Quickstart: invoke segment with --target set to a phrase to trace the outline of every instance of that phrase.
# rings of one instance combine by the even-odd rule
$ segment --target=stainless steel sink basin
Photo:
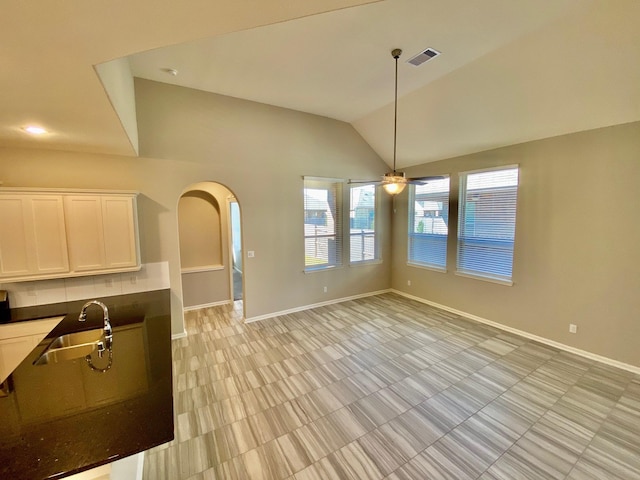
[[[71,347],[86,344],[95,344],[100,340],[104,332],[102,328],[72,333],[58,337],[50,344],[49,349]]]
[[[38,359],[34,363],[34,365],[43,365],[85,357],[90,354],[97,348],[97,344],[102,340],[104,331],[103,329],[95,329],[91,330],[78,332],[63,335],[57,338],[49,345]]]

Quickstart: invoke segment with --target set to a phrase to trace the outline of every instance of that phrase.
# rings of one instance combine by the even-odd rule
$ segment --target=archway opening
[[[226,187],[215,182],[202,182],[186,188],[178,202],[178,223],[183,306],[185,311],[229,304],[244,317],[245,296],[244,287],[244,271],[242,259],[242,235],[240,206],[233,193]]]

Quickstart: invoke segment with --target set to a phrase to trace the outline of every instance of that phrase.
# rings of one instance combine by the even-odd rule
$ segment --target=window
[[[430,181],[423,185],[410,185],[409,196],[408,254],[408,264],[413,265],[424,266],[441,270],[446,270],[447,243],[449,214],[448,210],[449,198],[449,177]]]
[[[458,230],[458,273],[493,279],[511,284],[515,232],[518,177],[518,166],[497,169],[464,173],[460,174],[459,221]]]
[[[342,227],[341,222],[342,180],[327,179],[308,177],[304,177],[304,230],[305,252],[305,271],[310,271],[334,267],[342,263],[342,242],[341,237]]]
[[[350,191],[350,262],[355,263],[371,261],[375,261],[379,259],[378,250],[379,252],[376,230],[376,189],[375,185],[363,185],[361,186],[351,186]]]

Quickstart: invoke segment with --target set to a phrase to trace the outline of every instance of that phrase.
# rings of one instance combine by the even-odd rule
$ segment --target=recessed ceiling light
[[[47,130],[41,127],[32,125],[30,125],[23,128],[24,131],[33,135],[41,135],[47,133]]]
[[[178,71],[177,69],[173,68],[163,68],[162,71],[168,74],[173,76],[177,76],[179,72]]]

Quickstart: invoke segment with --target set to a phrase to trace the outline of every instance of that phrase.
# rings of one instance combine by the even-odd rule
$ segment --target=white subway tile
[[[165,276],[168,278],[168,266],[167,262],[158,262],[156,263],[149,263],[145,265],[145,268],[147,280],[147,289],[151,291],[165,288],[166,281]]]
[[[66,302],[67,299],[64,279],[54,279],[50,280],[44,280],[36,282],[29,282],[34,283],[37,305],[42,305],[56,303]]]
[[[118,295],[122,295],[122,284],[120,274],[108,274],[106,275],[98,275],[93,277],[94,281],[95,291],[97,297],[105,297]]]
[[[3,289],[9,292],[9,302],[11,308],[18,308],[22,307],[35,306],[37,303],[35,284],[38,282],[21,282],[17,283],[3,284]]]
[[[85,277],[81,277],[65,278],[65,287],[67,291],[67,300],[72,301],[88,299],[92,299],[96,296],[96,292],[93,277],[89,276]]]
[[[137,271],[135,272],[125,272],[120,274],[121,279],[122,291],[123,294],[137,293],[147,291],[147,281],[146,277],[142,271]]]

